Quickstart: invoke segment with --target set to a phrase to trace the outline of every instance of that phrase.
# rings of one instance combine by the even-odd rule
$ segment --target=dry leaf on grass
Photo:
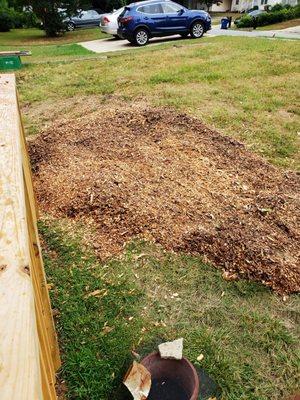
[[[92,292],[88,293],[85,297],[85,298],[94,297],[102,297],[106,296],[108,292],[107,289],[97,289]]]
[[[114,327],[106,326],[104,326],[102,330],[103,334],[107,334],[114,330]]]
[[[233,273],[229,271],[223,271],[222,278],[228,281],[238,280],[236,279],[238,279],[238,275],[235,273]]]

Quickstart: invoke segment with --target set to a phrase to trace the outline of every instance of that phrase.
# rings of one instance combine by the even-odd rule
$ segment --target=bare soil
[[[225,271],[224,275],[228,280],[237,276],[260,281],[281,294],[300,291],[300,176],[294,172],[285,172],[271,165],[258,156],[252,153],[241,143],[208,128],[197,119],[166,108],[151,108],[145,105],[112,105],[108,103],[98,111],[88,113],[84,116],[54,123],[30,143],[30,151],[39,206],[45,212],[55,216],[81,220],[96,227],[93,242],[100,257],[104,259],[120,252],[126,242],[135,237],[143,237],[159,243],[169,250],[200,254],[217,266]]]

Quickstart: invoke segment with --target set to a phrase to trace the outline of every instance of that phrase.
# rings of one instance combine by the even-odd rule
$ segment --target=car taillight
[[[103,19],[104,24],[106,24],[110,22],[109,18],[105,16]]]
[[[127,16],[129,17],[124,17],[120,18],[119,22],[124,25],[129,23],[133,18],[132,16]]]

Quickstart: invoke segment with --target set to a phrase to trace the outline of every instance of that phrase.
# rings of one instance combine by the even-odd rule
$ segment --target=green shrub
[[[279,4],[275,4],[272,8],[271,6],[271,10],[272,12],[279,11],[280,11],[284,9],[289,9],[293,7],[289,4],[287,4],[283,5],[278,3]]]
[[[0,31],[4,32],[8,31],[13,28],[22,28],[37,27],[39,23],[37,17],[33,12],[29,11],[23,11],[25,12],[18,11],[12,8],[6,7],[2,7],[0,10]]]
[[[56,10],[51,11],[53,12],[49,12],[44,15],[43,22],[43,28],[45,31],[47,36],[50,37],[54,37],[59,36],[65,32],[65,23],[63,22],[63,18],[61,14]]]
[[[6,32],[13,28],[13,21],[11,16],[8,10],[2,9],[4,10],[0,10],[0,32]]]
[[[288,20],[294,19],[300,16],[300,9],[299,7],[296,7],[288,9],[285,8],[281,10],[273,12],[262,14],[257,17],[257,25],[260,26],[264,26],[281,22]]]
[[[35,13],[34,13],[30,11],[27,11],[23,13],[23,26],[27,28],[41,27],[40,26],[40,22],[38,18]]]
[[[37,27],[41,24],[40,23],[37,17],[33,12],[29,11],[20,12],[13,10],[12,9],[12,13],[14,28],[32,28]]]
[[[256,17],[257,26],[264,26],[282,22],[288,20],[294,19],[300,17],[300,6],[292,7],[288,7],[282,6],[278,4],[273,7],[271,12],[261,14]],[[248,15],[244,15],[237,21],[235,23],[238,28],[244,28],[253,26],[253,17]],[[274,10],[275,7],[275,12]]]
[[[253,18],[247,14],[245,15],[244,15],[237,21],[235,23],[238,28],[242,28],[251,27],[253,24]]]
[[[279,11],[281,11],[283,9],[283,5],[278,3],[279,4],[275,4],[271,9],[272,12]]]
[[[11,18],[13,26],[13,28],[22,28],[24,25],[24,18],[23,13],[15,10],[11,8],[9,10],[9,14]]]

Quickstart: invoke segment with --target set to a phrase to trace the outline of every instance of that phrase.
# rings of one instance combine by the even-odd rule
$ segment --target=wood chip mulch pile
[[[208,128],[195,118],[164,108],[153,108],[133,104],[129,106],[103,106],[99,111],[71,120],[57,122],[30,143],[30,153],[39,205],[42,210],[55,216],[63,216],[93,224],[97,228],[92,240],[100,257],[105,258],[121,252],[124,243],[138,236],[153,240],[170,250],[180,251],[203,255],[215,265],[224,269],[227,277],[236,275],[261,282],[282,294],[300,291],[300,177],[297,173],[281,171],[246,149],[244,145]]]

